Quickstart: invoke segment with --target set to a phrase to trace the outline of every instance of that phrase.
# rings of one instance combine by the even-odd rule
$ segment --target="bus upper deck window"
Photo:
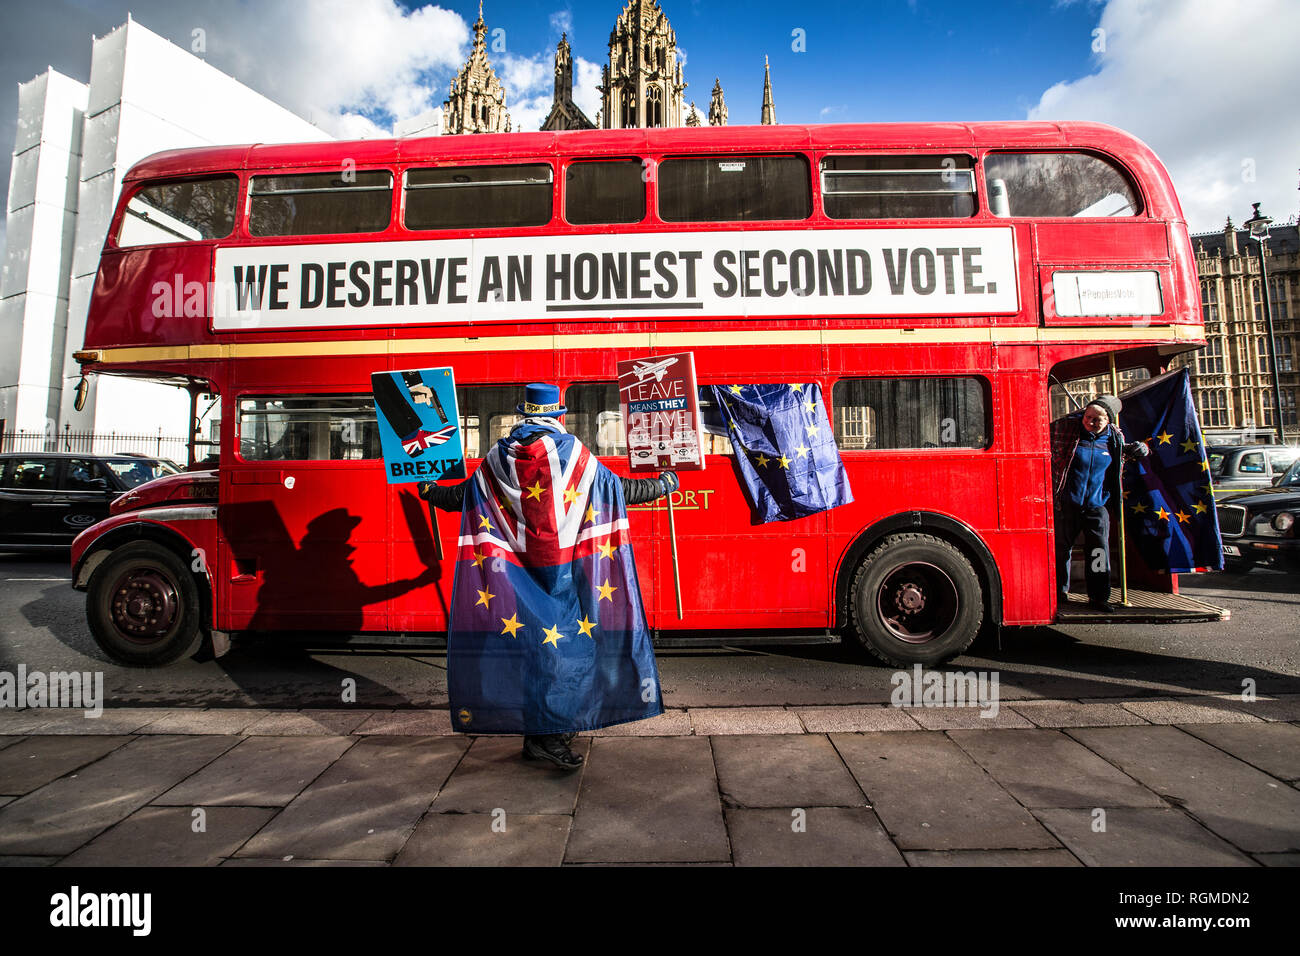
[[[646,214],[646,190],[642,162],[638,160],[626,161],[578,162],[568,166],[565,178],[565,219],[572,224],[597,224],[641,222]]]
[[[550,164],[446,167],[410,170],[406,173],[405,196],[405,227],[412,230],[533,226],[545,225],[551,221],[553,204],[553,172]]]
[[[250,187],[249,229],[252,234],[258,236],[284,236],[379,232],[389,225],[392,199],[392,174],[386,170],[373,170],[277,176],[258,176],[253,178]]]
[[[239,180],[233,175],[144,186],[134,194],[128,202],[116,240],[119,246],[136,246],[224,238],[233,231]]]
[[[811,215],[811,187],[807,160],[802,156],[737,156],[665,159],[659,165],[657,177],[660,215],[665,221],[679,222],[805,220]]]
[[[1141,207],[1136,189],[1126,174],[1110,162],[1100,157],[1082,153],[990,153],[983,159],[992,214],[1002,217],[1131,217],[1137,215]]]
[[[959,154],[946,156],[934,155],[839,156],[824,158],[821,163],[823,201],[827,217],[837,219],[966,218],[974,215],[977,209],[973,157]]]

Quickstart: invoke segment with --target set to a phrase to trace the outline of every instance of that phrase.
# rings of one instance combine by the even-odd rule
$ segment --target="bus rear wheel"
[[[909,533],[887,536],[859,565],[852,587],[852,615],[855,635],[866,650],[884,662],[901,668],[914,664],[935,665],[966,651],[977,635],[983,618],[983,593],[980,581],[966,556],[949,542],[930,535]]]
[[[174,552],[154,542],[136,542],[116,549],[96,569],[87,585],[87,616],[91,631],[102,650],[116,662],[131,666],[159,666],[171,663],[195,651],[201,640],[199,592],[190,569]]]

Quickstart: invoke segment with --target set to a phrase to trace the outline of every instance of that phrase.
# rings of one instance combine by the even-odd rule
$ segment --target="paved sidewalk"
[[[1236,697],[1009,701],[989,718],[975,708],[860,706],[678,709],[647,721],[582,735],[574,744],[588,758],[583,770],[570,774],[519,758],[519,737],[469,737],[452,733],[445,710],[201,710],[123,707],[88,720],[77,710],[0,710],[0,865],[586,865],[636,863],[721,865],[1300,866],[1300,694],[1246,701]]]

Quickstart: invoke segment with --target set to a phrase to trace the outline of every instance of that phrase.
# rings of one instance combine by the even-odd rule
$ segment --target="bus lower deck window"
[[[411,230],[493,228],[545,225],[551,221],[553,206],[553,177],[551,164],[521,164],[517,165],[447,167],[408,170],[406,174],[404,225]]]
[[[246,461],[279,460],[349,460],[381,458],[380,440],[372,394],[323,395],[267,396],[241,399],[238,404],[239,457]]]
[[[917,378],[865,378],[840,380],[832,387],[836,443],[843,450],[970,448],[984,448],[989,446],[988,389],[986,381],[975,377]]]
[[[116,240],[118,246],[125,247],[224,238],[233,232],[238,190],[238,177],[230,175],[203,179],[147,185],[137,191],[128,202]]]
[[[663,160],[659,165],[657,174],[659,215],[668,222],[755,221],[805,220],[811,215],[811,185],[807,160],[801,156],[768,156],[739,155],[702,158],[675,158]]]
[[[564,403],[568,411],[564,419],[567,430],[599,456],[625,456],[627,452],[617,383],[574,383],[565,390]]]
[[[1106,159],[1085,153],[1044,152],[1040,153],[989,153],[984,160],[984,171],[989,194],[990,211],[998,217],[1129,217],[1138,215],[1141,205],[1136,190],[1125,173]]]
[[[966,218],[975,214],[977,208],[973,156],[959,154],[947,155],[904,155],[834,156],[821,160],[822,193],[826,215],[833,219]]]
[[[566,220],[573,224],[600,224],[641,222],[646,216],[646,191],[643,162],[639,160],[624,161],[578,162],[569,166],[566,172],[564,207]]]
[[[391,217],[392,193],[392,174],[386,170],[372,170],[254,177],[250,185],[249,230],[254,236],[282,236],[368,233],[386,230]]]

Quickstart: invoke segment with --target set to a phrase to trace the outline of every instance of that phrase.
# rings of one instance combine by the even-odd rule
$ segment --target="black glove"
[[[663,490],[663,494],[667,495],[676,490],[681,485],[675,473],[670,471],[659,474],[659,481]]]
[[[430,492],[433,486],[433,483],[428,481],[422,481],[417,484],[417,495],[422,499],[427,500]]]
[[[1134,441],[1123,446],[1122,451],[1125,456],[1135,459],[1140,459],[1149,456],[1150,452],[1149,447],[1143,442]]]

